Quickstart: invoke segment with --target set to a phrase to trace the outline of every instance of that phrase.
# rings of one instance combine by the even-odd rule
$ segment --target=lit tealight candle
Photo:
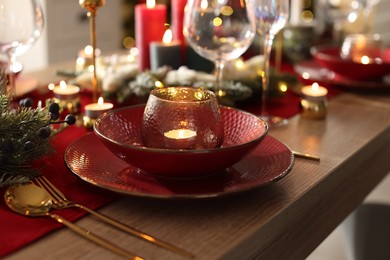
[[[328,92],[327,89],[321,86],[317,83],[315,82],[310,86],[306,86],[302,88],[302,92],[306,97],[310,97],[319,98],[324,97],[326,96]]]
[[[50,84],[49,87],[53,92],[54,96],[59,99],[64,100],[69,100],[74,99],[79,96],[80,89],[79,87],[74,85],[68,84],[64,81],[61,81],[59,85],[60,86],[54,86],[54,84]]]
[[[173,129],[175,130],[171,130],[164,133],[167,148],[176,149],[193,149],[195,144],[195,140],[197,135],[195,131],[188,129]]]
[[[112,103],[104,102],[103,98],[101,96],[98,100],[98,102],[96,103],[89,104],[85,106],[85,115],[91,119],[95,119],[99,117],[99,116],[112,109],[113,108],[113,104]]]
[[[66,110],[70,113],[77,113],[79,112],[80,104],[80,100],[79,95],[80,89],[79,87],[74,85],[68,84],[64,81],[61,81],[59,85],[55,85],[54,83],[49,83],[48,87],[53,93],[54,98],[54,102],[58,103],[60,107],[61,111]]]
[[[302,88],[302,92],[303,96],[300,101],[300,107],[302,110],[302,116],[309,118],[322,119],[326,117],[327,111],[327,93],[328,93],[327,89],[321,86],[320,87],[318,83],[314,83],[310,86],[306,86]]]

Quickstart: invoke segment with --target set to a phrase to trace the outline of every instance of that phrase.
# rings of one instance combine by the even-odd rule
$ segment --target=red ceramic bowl
[[[340,55],[340,47],[328,46],[315,46],[311,48],[311,53],[315,61],[321,65],[338,74],[342,76],[347,77],[353,79],[369,79],[371,80],[380,78],[385,75],[390,73],[390,50],[385,50],[385,54],[382,63],[375,63],[365,64],[359,63],[349,60],[342,59]]]
[[[143,146],[141,136],[141,125],[145,105],[127,107],[112,111],[103,115],[96,120],[94,124],[94,132],[103,143],[107,147],[116,155],[130,164],[143,170],[144,171],[157,177],[170,178],[191,178],[204,176],[228,167],[236,163],[246,155],[259,144],[268,133],[268,126],[265,121],[254,115],[233,108],[221,107],[221,111],[224,125],[224,141],[221,147],[217,148],[201,150],[179,150],[150,148]]]

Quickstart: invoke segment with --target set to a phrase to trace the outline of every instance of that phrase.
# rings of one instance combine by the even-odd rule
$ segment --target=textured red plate
[[[292,168],[294,163],[294,158],[290,149],[284,144],[272,137],[268,136],[249,154],[240,161],[227,169],[207,177],[187,180],[173,180],[159,179],[148,174],[135,167],[128,164],[120,159],[106,148],[98,139],[94,134],[89,134],[76,140],[66,149],[64,158],[67,166],[72,172],[83,180],[87,182],[102,188],[125,194],[144,197],[165,198],[196,198],[217,197],[255,189],[272,183],[279,180],[288,174]]]

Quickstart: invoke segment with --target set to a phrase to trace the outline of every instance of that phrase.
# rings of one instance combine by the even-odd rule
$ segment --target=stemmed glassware
[[[0,0],[0,51],[6,55],[8,59],[9,86],[11,94],[15,94],[15,75],[13,67],[15,63],[16,57],[24,53],[34,45],[34,44],[41,35],[44,27],[44,18],[42,9],[38,0]]]
[[[223,69],[226,62],[238,58],[246,51],[253,41],[256,30],[255,20],[253,14],[253,8],[249,0],[188,0],[185,13],[183,32],[190,46],[201,56],[216,63],[216,87],[215,92],[218,98],[224,97],[225,93],[222,89]]]
[[[280,117],[272,116],[269,114],[267,102],[268,102],[269,83],[270,71],[270,58],[273,41],[276,35],[287,23],[289,15],[289,0],[252,0],[254,3],[255,16],[257,24],[257,31],[263,40],[263,50],[264,60],[262,80],[261,117],[266,120],[270,127],[284,125],[288,123],[288,120]]]
[[[325,0],[320,0],[317,5],[319,10],[323,10],[324,14],[324,17],[326,21],[333,24],[333,36],[335,44],[340,44],[343,40],[344,37],[343,26],[344,23],[354,23],[361,17],[362,22],[361,23],[360,31],[356,31],[353,33],[364,33],[366,34],[371,33],[371,29],[372,23],[370,20],[370,16],[374,6],[378,4],[379,0],[345,0],[341,1]]]

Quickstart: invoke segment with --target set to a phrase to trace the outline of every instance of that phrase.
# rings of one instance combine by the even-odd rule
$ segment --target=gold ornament
[[[79,0],[79,5],[84,8],[89,12],[95,12],[97,8],[97,7],[104,6],[105,4],[105,0]]]

